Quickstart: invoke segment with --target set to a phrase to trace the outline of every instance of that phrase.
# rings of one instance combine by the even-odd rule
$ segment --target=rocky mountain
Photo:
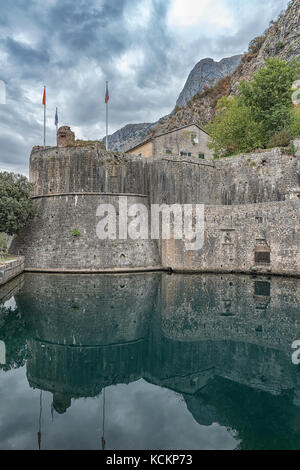
[[[140,142],[146,139],[149,134],[154,131],[156,127],[165,122],[169,118],[167,116],[154,123],[129,124],[109,136],[109,148],[112,150],[123,152],[133,147]],[[106,140],[104,137],[104,144]]]
[[[218,100],[223,96],[233,95],[238,93],[240,82],[244,80],[248,81],[252,79],[254,73],[264,66],[266,59],[273,57],[277,57],[289,61],[293,59],[300,60],[300,0],[291,0],[285,12],[281,14],[276,21],[271,21],[269,28],[260,36],[253,39],[250,44],[248,52],[242,57],[241,62],[231,76],[222,78],[211,88],[206,88],[201,92],[197,94],[188,102],[186,106],[178,108],[164,123],[158,125],[155,129],[154,133],[161,133],[191,122],[196,122],[203,127],[214,117]]]
[[[109,143],[109,149],[122,152],[123,151],[134,146],[136,142],[144,140],[151,130],[152,127],[157,125],[157,123],[143,123],[139,124],[129,124],[125,126],[111,135],[110,135],[108,139]],[[106,137],[102,140],[106,143]]]
[[[183,107],[197,94],[203,91],[205,87],[211,87],[220,79],[232,74],[240,63],[243,55],[237,55],[232,57],[222,59],[221,61],[217,62],[210,58],[204,59],[198,62],[189,75],[185,85],[176,103],[176,107]]]
[[[119,131],[123,137],[118,141],[119,149],[125,150],[145,139],[146,137],[164,132],[195,122],[204,127],[214,116],[218,100],[223,96],[238,94],[239,85],[242,80],[250,81],[255,72],[265,65],[266,58],[277,57],[289,61],[293,59],[300,61],[300,0],[291,0],[285,12],[281,14],[277,20],[271,22],[269,27],[261,36],[254,38],[251,42],[247,53],[241,57],[223,59],[230,67],[230,61],[241,61],[233,73],[228,75],[227,65],[223,66],[224,74],[213,86],[199,85],[200,92],[196,92],[196,86],[194,82],[198,73],[202,80],[209,77],[205,72],[198,72],[198,67],[206,70],[206,63],[217,64],[211,59],[205,59],[197,64],[191,73],[177,103],[179,103],[172,113],[156,123],[143,125],[132,125],[141,126],[134,136],[130,135],[131,129],[126,126],[128,130],[122,134],[123,128]],[[192,95],[195,90],[195,95],[187,101],[184,106],[180,106],[180,102],[184,103],[187,99],[189,90]],[[114,142],[114,134],[111,141]]]

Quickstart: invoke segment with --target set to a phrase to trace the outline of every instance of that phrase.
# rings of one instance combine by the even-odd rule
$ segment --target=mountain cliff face
[[[176,107],[182,107],[186,105],[190,99],[191,99],[198,93],[202,92],[205,87],[211,87],[220,79],[232,74],[240,63],[241,61],[242,55],[238,55],[231,57],[222,59],[219,63],[210,58],[207,58],[199,61],[189,75],[186,83],[176,103]]]
[[[140,124],[129,124],[109,136],[109,149],[122,152],[123,151],[134,146],[136,142],[143,141],[150,132],[152,128],[158,124],[156,123],[142,123]],[[106,141],[105,137],[102,141]]]
[[[239,85],[242,80],[250,81],[255,72],[264,66],[266,59],[276,57],[289,61],[293,59],[300,60],[300,0],[292,0],[285,11],[276,21],[272,21],[266,32],[261,36],[253,39],[250,44],[248,52],[243,56],[234,56],[217,63],[210,59],[205,59],[197,64],[191,73],[178,99],[176,108],[170,115],[153,124],[129,125],[117,132],[118,136],[117,144],[114,148],[115,134],[111,137],[111,148],[124,151],[140,142],[151,135],[162,133],[193,122],[203,127],[214,117],[218,100],[223,96],[238,94]],[[213,79],[213,75],[217,76],[219,72],[221,78],[216,78],[212,86],[203,83]],[[201,82],[197,84],[197,76]],[[231,75],[228,73],[231,67]],[[234,71],[235,62],[237,66]],[[208,71],[211,66],[211,73]],[[133,125],[133,133],[131,128]]]

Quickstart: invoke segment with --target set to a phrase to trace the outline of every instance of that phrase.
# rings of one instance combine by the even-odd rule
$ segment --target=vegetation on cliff
[[[231,155],[237,153],[253,151],[257,148],[265,148],[275,146],[285,146],[289,144],[293,137],[300,135],[300,121],[298,112],[294,109],[291,97],[292,93],[291,89],[294,81],[300,75],[300,62],[288,62],[278,59],[267,59],[265,67],[260,69],[254,76],[252,82],[241,82],[239,90],[239,96],[223,97],[218,101],[216,115],[212,122],[206,128],[212,139],[211,147],[215,150],[215,157]]]
[[[253,78],[254,74],[264,67],[267,60],[271,58],[275,58],[290,62],[293,60],[300,60],[300,25],[299,21],[300,13],[300,4],[299,0],[291,0],[285,12],[281,13],[276,21],[272,21],[266,31],[261,35],[255,38],[250,42],[248,50],[241,59],[241,63],[232,75],[225,77],[220,80],[212,87],[207,87],[201,92],[197,94],[183,107],[177,107],[167,120],[157,126],[152,132],[156,134],[171,130],[177,127],[195,122],[202,126],[206,126],[215,116],[218,111],[217,106],[218,100],[224,96],[239,96],[240,92],[240,85],[242,81],[250,82]]]
[[[197,93],[183,106],[180,100],[172,113],[153,124],[129,125],[117,132],[111,142],[111,148],[122,149],[132,147],[150,136],[157,135],[194,122],[203,127],[212,121],[220,110],[217,106],[218,101],[224,96],[240,96],[240,85],[242,81],[248,82],[252,80],[255,73],[265,66],[267,59],[276,58],[289,62],[293,60],[300,60],[300,0],[291,0],[285,12],[281,13],[275,21],[271,21],[269,26],[265,32],[251,41],[247,51],[243,56],[240,64],[231,75],[223,77],[213,87],[206,86],[203,90],[199,87],[201,91]],[[287,141],[287,134],[286,130],[271,141],[272,136],[268,136],[270,146]],[[276,134],[276,128],[273,133]]]
[[[36,215],[37,211],[36,205],[35,205],[30,196],[31,186],[28,180],[25,176],[6,172],[0,172],[0,232],[4,232],[9,235],[13,235],[19,232],[25,225],[28,220]]]

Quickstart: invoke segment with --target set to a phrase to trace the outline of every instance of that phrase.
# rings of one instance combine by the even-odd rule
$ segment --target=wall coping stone
[[[131,193],[116,193],[90,192],[77,192],[73,193],[57,193],[42,195],[32,196],[31,199],[47,198],[51,197],[72,196],[118,196],[135,197],[148,198],[148,196],[147,195]]]

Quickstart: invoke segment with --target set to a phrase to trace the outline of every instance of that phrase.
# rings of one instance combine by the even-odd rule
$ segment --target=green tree
[[[292,100],[292,85],[295,79],[300,77],[300,62],[288,62],[277,59],[268,59],[264,67],[255,74],[251,82],[242,82],[240,86],[240,96],[233,98],[224,97],[218,102],[216,115],[211,124],[206,128],[211,137],[211,147],[215,149],[215,156],[226,156],[237,153],[248,152],[258,147],[265,148],[269,146],[288,146],[293,137],[300,137],[300,116],[298,110],[294,110]]]
[[[295,79],[299,77],[300,71],[300,62],[294,62],[288,63],[279,59],[274,58],[266,60],[266,66],[260,69],[254,76],[252,82],[242,82],[240,88],[242,102],[250,109],[252,118],[262,126],[265,146],[273,135],[288,127],[292,124],[292,116],[291,111],[292,107],[291,94],[291,88]]]
[[[30,197],[30,192],[31,186],[26,177],[21,175],[15,175],[14,173],[2,172],[0,174],[0,232],[4,232],[10,235],[13,235],[19,232],[25,225],[28,220],[36,215],[37,211],[37,207]]]
[[[219,101],[217,107],[217,113],[212,123],[207,126],[207,131],[211,138],[210,147],[214,149],[216,157],[233,155],[238,153],[247,152],[262,146],[262,126],[254,120],[251,114],[251,110],[243,103],[240,97],[222,97]]]

